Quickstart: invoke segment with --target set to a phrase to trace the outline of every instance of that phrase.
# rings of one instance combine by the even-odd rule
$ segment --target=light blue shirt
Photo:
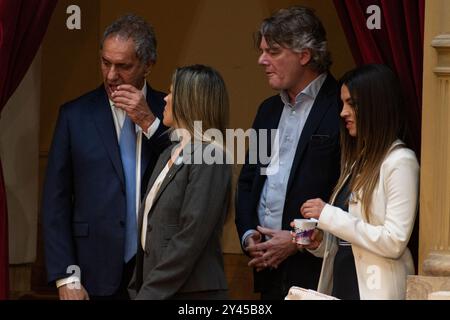
[[[282,218],[289,176],[296,152],[301,133],[308,117],[315,100],[326,78],[327,74],[323,73],[314,80],[303,90],[296,96],[294,106],[290,103],[288,94],[284,91],[280,93],[281,98],[284,105],[283,111],[279,122],[277,134],[279,138],[278,168],[274,174],[268,175],[262,190],[257,210],[258,212],[259,224],[264,227],[277,230],[281,230]],[[245,248],[245,240],[254,230],[249,230],[242,236],[242,243]],[[272,159],[276,158],[272,154]]]

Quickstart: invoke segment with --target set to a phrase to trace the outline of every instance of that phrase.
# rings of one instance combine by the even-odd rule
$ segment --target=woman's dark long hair
[[[372,196],[378,182],[381,164],[389,151],[394,141],[399,138],[404,139],[406,133],[404,109],[399,82],[394,73],[386,65],[370,64],[352,70],[346,73],[341,80],[341,85],[348,88],[356,115],[356,126],[357,130],[356,137],[352,137],[346,129],[344,120],[342,121],[341,130],[341,175],[336,188],[335,193],[344,182],[346,176],[351,175],[350,188],[362,203],[365,219],[370,222],[370,208]]]

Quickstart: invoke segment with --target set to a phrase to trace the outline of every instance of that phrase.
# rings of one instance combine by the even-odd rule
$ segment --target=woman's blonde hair
[[[209,66],[199,65],[192,65],[179,68],[174,72],[172,79],[172,109],[173,117],[178,126],[186,130],[190,133],[192,138],[204,140],[204,134],[207,129],[217,129],[225,136],[225,131],[228,124],[229,110],[229,100],[227,91],[224,80],[218,72]],[[202,121],[202,132],[196,132],[194,125],[195,121]]]
[[[398,80],[392,71],[384,65],[370,64],[352,70],[345,74],[341,80],[341,84],[346,86],[350,93],[352,106],[355,111],[357,132],[357,137],[352,137],[346,129],[344,120],[341,121],[341,172],[340,177],[332,197],[334,197],[344,183],[347,176],[351,174],[351,178],[349,182],[350,189],[357,200],[361,200],[365,219],[370,222],[372,196],[379,179],[381,164],[391,148],[394,141],[399,138],[404,139],[406,131],[401,93]]]

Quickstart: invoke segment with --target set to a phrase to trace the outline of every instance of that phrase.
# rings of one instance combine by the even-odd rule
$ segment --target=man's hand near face
[[[124,110],[134,123],[138,125],[146,133],[155,119],[155,117],[151,111],[147,103],[146,99],[141,90],[138,89],[131,85],[127,84],[122,85],[118,86],[116,91],[112,93],[111,97],[113,102],[115,106]]]

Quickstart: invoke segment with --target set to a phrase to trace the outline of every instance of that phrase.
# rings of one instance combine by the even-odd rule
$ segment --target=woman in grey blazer
[[[221,244],[221,236],[228,207],[231,184],[231,166],[224,163],[225,154],[221,145],[207,133],[224,136],[229,110],[228,97],[224,81],[218,72],[207,66],[195,65],[177,69],[173,75],[170,93],[165,97],[166,104],[163,116],[163,123],[172,129],[172,141],[177,141],[160,156],[148,185],[146,194],[141,205],[138,222],[139,237],[136,267],[129,289],[131,297],[137,299],[227,299],[227,285],[224,271]]]

